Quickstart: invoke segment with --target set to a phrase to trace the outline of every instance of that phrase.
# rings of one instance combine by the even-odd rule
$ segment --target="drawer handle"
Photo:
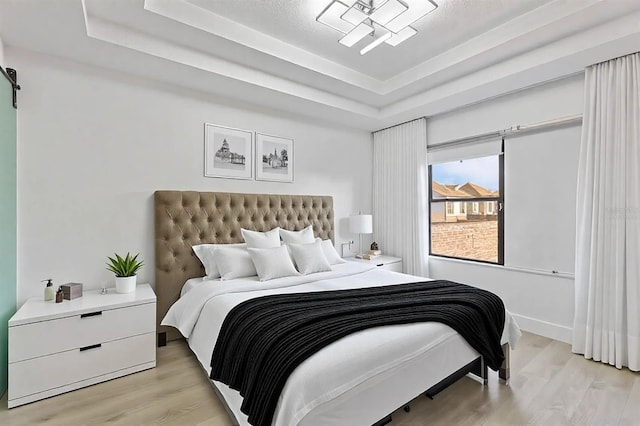
[[[378,267],[384,266],[384,265],[382,262],[381,264],[377,264],[377,268]]]
[[[98,312],[94,312],[82,314],[79,316],[82,318],[86,318],[95,316],[99,316],[102,315],[102,311],[96,311]]]
[[[95,344],[93,345],[92,345],[80,348],[79,350],[80,352],[93,349],[99,348],[103,345],[99,344]]]

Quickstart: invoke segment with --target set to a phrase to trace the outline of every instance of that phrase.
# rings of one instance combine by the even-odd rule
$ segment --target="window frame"
[[[441,258],[453,259],[479,263],[504,266],[504,165],[504,149],[502,153],[498,154],[498,161],[499,173],[498,177],[499,189],[499,196],[495,197],[471,198],[444,198],[434,199],[433,194],[432,168],[432,164],[428,164],[428,184],[429,206],[428,222],[429,230],[429,256]],[[431,207],[433,203],[462,202],[485,202],[488,201],[495,201],[498,225],[498,262],[438,254],[432,253],[432,222]],[[473,203],[472,206],[470,210],[473,210]],[[478,204],[478,212],[480,210]]]

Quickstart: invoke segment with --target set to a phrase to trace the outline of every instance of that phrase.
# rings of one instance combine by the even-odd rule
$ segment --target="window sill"
[[[434,261],[439,261],[450,262],[469,266],[486,267],[517,272],[540,275],[574,280],[575,274],[573,273],[536,269],[520,267],[507,266],[491,263],[461,259],[429,255],[428,258],[429,262]]]

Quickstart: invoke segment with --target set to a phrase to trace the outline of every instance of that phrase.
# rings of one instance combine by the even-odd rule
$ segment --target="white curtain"
[[[575,313],[572,350],[588,358],[621,368],[625,366],[634,371],[640,371],[640,109],[640,52],[586,68],[585,108],[578,175],[575,297]]]
[[[428,276],[428,192],[427,183],[426,120],[423,118],[373,133],[374,150],[373,155],[374,166],[373,175],[373,220],[374,240],[379,243],[380,248],[386,254],[402,257],[405,273],[422,276]]]

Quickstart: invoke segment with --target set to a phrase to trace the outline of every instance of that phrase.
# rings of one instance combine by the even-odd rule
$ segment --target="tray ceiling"
[[[580,72],[587,65],[638,50],[640,43],[640,1],[630,0],[438,0],[438,9],[415,23],[418,34],[397,47],[381,46],[361,57],[357,48],[348,48],[337,43],[340,34],[314,20],[329,0],[65,0],[2,0],[0,4],[0,35],[6,45],[33,50],[180,86],[205,94],[356,127],[373,130],[423,115],[432,115],[485,99]]]
[[[307,51],[355,70],[379,80],[386,80],[494,27],[541,6],[551,0],[497,0],[493,1],[479,0],[435,0],[439,6],[437,10],[417,21],[414,27],[418,30],[418,34],[397,47],[384,45],[363,56],[358,53],[358,49],[345,47],[338,43],[341,34],[316,22],[315,18],[330,1],[326,0],[301,1],[297,0],[274,0],[266,1],[244,0],[187,0],[191,3],[236,22],[278,39],[289,42]]]

